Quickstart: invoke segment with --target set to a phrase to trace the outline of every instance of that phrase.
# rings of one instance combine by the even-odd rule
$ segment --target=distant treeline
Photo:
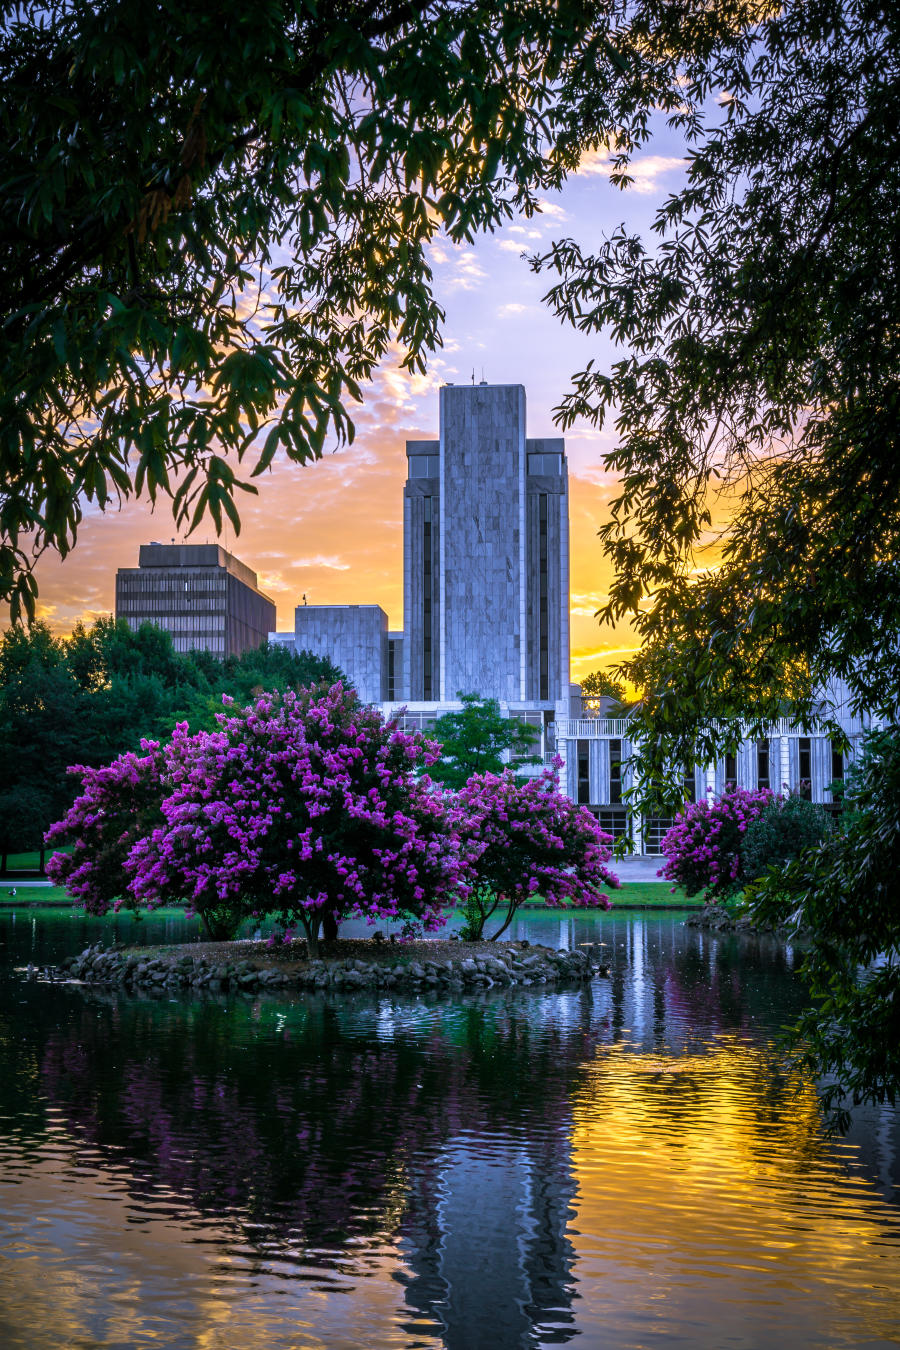
[[[40,849],[45,829],[69,807],[79,783],[65,771],[70,764],[100,765],[137,746],[142,738],[167,738],[176,722],[187,721],[192,730],[213,729],[225,694],[244,704],[261,691],[290,689],[342,677],[329,660],[273,644],[221,661],[206,652],[177,653],[169,634],[146,623],[133,632],[125,622],[101,617],[89,629],[79,622],[69,639],[54,638],[45,623],[7,629],[0,643],[0,866],[5,869],[7,853]]]

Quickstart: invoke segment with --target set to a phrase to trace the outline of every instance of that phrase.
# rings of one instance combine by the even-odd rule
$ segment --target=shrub
[[[714,800],[686,803],[662,841],[662,851],[667,860],[658,874],[682,887],[689,896],[702,892],[706,901],[727,900],[742,889],[744,878],[742,850],[744,838],[748,829],[774,799],[774,795],[767,789],[754,791],[734,786]]]
[[[821,1094],[841,1128],[847,1125],[846,1103],[896,1103],[900,1096],[900,855],[900,725],[871,733],[847,783],[847,808],[841,830],[835,830],[780,871],[771,871],[754,885],[751,901],[756,918],[765,923],[786,924],[805,933],[808,943],[801,966],[812,1000],[791,1034],[812,1072],[832,1079]]]
[[[828,817],[822,806],[795,795],[784,798],[777,798],[768,804],[762,813],[747,829],[742,841],[742,872],[744,881],[754,880],[766,874],[770,867],[782,868],[798,857],[807,849],[821,843],[828,830]]]

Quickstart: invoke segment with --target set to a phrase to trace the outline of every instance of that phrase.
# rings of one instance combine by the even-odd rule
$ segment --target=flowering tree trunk
[[[302,923],[306,939],[309,958],[314,960],[319,958],[319,932],[322,916],[318,909],[312,910],[299,906],[299,916]]]

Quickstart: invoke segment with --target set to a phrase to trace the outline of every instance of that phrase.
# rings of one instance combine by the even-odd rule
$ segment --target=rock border
[[[598,974],[608,976],[609,968],[594,957],[592,943],[569,951],[513,942],[488,955],[460,953],[443,960],[364,960],[356,958],[308,961],[289,971],[253,959],[217,961],[208,957],[185,954],[173,960],[141,954],[134,949],[109,948],[99,943],[58,964],[58,977],[87,984],[133,991],[241,992],[250,994],[287,991],[417,991],[430,990],[456,992],[497,987],[540,985],[588,981]]]
[[[685,920],[685,926],[720,932],[730,932],[745,933],[758,936],[772,936],[792,940],[804,937],[804,930],[797,930],[789,925],[758,924],[747,915],[736,917],[720,904],[707,904],[698,912]]]

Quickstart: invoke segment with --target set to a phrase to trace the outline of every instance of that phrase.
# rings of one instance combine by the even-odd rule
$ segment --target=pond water
[[[812,1081],[780,1070],[775,1036],[802,1004],[792,950],[774,942],[699,933],[676,915],[525,916],[516,935],[560,945],[605,940],[612,976],[565,992],[525,989],[466,996],[136,997],[21,979],[12,969],[56,959],[97,939],[179,940],[194,929],[178,918],[91,920],[60,911],[0,911],[0,1340],[6,1350],[160,1346],[202,1350],[295,1350],[445,1346],[453,1350],[507,1350],[572,1343],[582,1347],[870,1347],[897,1344],[900,1324],[900,1131],[894,1111],[862,1110],[845,1140],[823,1137]]]

